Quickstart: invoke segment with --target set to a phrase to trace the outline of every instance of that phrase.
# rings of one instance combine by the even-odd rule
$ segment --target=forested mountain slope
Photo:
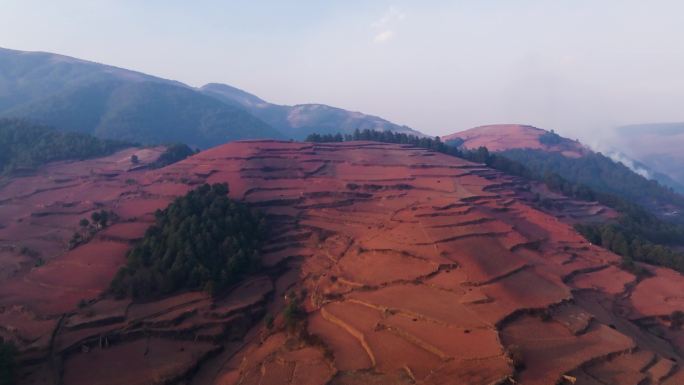
[[[233,140],[266,138],[277,139],[302,138],[314,131],[351,130],[366,128],[415,132],[407,127],[394,124],[377,117],[318,104],[291,106],[281,106],[268,103],[252,95],[229,86],[213,84],[197,89],[178,82],[159,78],[133,71],[49,53],[16,51],[0,48],[0,117],[20,118],[51,126],[61,130],[82,132],[109,139],[125,140],[145,144],[180,142],[194,147],[207,148]]]

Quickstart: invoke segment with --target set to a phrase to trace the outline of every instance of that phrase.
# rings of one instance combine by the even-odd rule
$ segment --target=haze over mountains
[[[639,124],[620,127],[613,130],[613,135],[608,139],[608,143],[614,148],[627,156],[640,162],[647,167],[665,174],[677,183],[679,191],[684,192],[684,123],[656,123],[652,124]]]
[[[196,89],[181,83],[127,70],[50,53],[19,51],[0,48],[0,116],[25,118],[61,129],[92,134],[99,137],[149,144],[180,142],[204,149],[229,141],[249,138],[300,139],[313,132],[339,130],[350,132],[357,129],[393,130],[416,133],[409,128],[394,124],[380,118],[318,104],[291,106],[273,105],[245,92],[226,85],[212,84]]]

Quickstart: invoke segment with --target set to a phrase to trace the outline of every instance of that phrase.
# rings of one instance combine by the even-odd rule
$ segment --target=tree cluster
[[[533,174],[546,177],[562,175],[565,181],[569,181],[576,186],[585,186],[594,191],[619,197],[629,202],[648,207],[655,205],[674,205],[684,209],[684,198],[669,188],[660,184],[656,181],[648,179],[636,173],[621,163],[617,163],[600,153],[590,153],[578,158],[569,158],[559,153],[540,150],[524,149],[513,149],[502,152],[501,155],[525,165]]]
[[[22,170],[30,170],[49,162],[63,160],[84,159],[104,156],[131,145],[124,142],[99,139],[85,134],[69,132],[61,132],[49,127],[33,124],[22,120],[10,119],[0,119],[0,174],[7,174]]]
[[[356,141],[375,141],[379,142],[405,144],[429,149],[440,152],[458,156],[461,152],[455,147],[443,143],[439,137],[424,137],[391,131],[378,131],[366,129],[362,130],[357,129],[351,134],[319,134],[315,133],[307,136],[306,141],[311,142],[333,142]]]
[[[644,238],[642,233],[631,231],[620,224],[614,224],[581,224],[575,225],[576,230],[592,243],[610,250],[623,257],[623,261],[622,265],[629,270],[635,272],[641,272],[636,267],[634,261],[644,262],[649,264],[667,267],[675,270],[684,273],[684,256],[663,244],[654,243]]]
[[[115,221],[118,220],[118,216],[112,211],[101,210],[92,213],[90,219],[82,218],[79,222],[80,227],[72,236],[69,242],[68,248],[73,249],[79,245],[87,242],[99,231],[107,227],[111,221]]]
[[[562,141],[564,139],[553,130],[549,131],[551,132],[546,132],[539,137],[539,143],[551,146],[549,145],[553,145],[560,144]]]
[[[244,204],[227,198],[228,184],[206,184],[174,200],[166,209],[157,211],[155,224],[148,229],[143,239],[129,252],[126,265],[117,274],[111,284],[111,291],[118,297],[129,296],[138,299],[150,298],[183,290],[203,289],[211,293],[217,292],[236,282],[242,277],[258,268],[260,259],[258,252],[266,230],[263,218]]]
[[[190,147],[184,144],[178,143],[167,145],[166,150],[161,154],[157,160],[150,165],[151,168],[160,168],[175,163],[197,153],[190,148]]]

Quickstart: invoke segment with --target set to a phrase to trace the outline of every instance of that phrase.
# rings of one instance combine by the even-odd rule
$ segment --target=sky
[[[135,70],[197,86],[214,81],[239,87],[273,103],[286,104],[317,102],[379,116],[433,135],[445,134],[480,125],[499,123],[522,123],[555,130],[567,136],[590,142],[616,126],[635,123],[684,121],[684,2],[680,0],[466,0],[459,1],[311,0],[222,0],[0,0],[0,47],[58,53]]]

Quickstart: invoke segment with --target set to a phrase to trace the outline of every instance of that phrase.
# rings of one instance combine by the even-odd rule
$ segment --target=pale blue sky
[[[658,121],[684,121],[684,2],[677,0],[567,0],[347,1],[81,0],[0,0],[0,47],[48,51],[128,68],[198,86],[208,82],[221,82],[237,86],[273,102],[287,104],[319,102],[378,115],[432,134],[442,134],[483,124],[506,122],[528,123],[590,140],[601,129],[621,124]]]

